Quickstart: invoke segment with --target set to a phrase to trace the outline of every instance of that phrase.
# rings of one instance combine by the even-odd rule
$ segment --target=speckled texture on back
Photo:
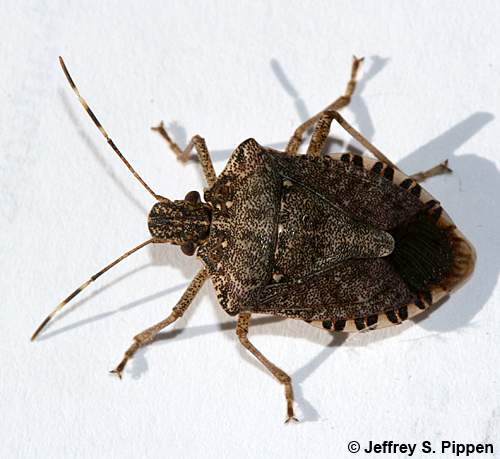
[[[285,283],[297,280],[328,269],[345,260],[353,258],[373,258],[390,254],[394,247],[394,241],[391,235],[365,223],[355,221],[335,203],[318,194],[314,190],[288,178],[283,178],[280,196],[280,209],[277,227],[277,241],[274,252],[273,273],[273,282]]]
[[[365,317],[392,308],[410,303],[414,300],[415,294],[411,292],[400,277],[388,262],[382,258],[374,259],[353,259],[342,262],[327,270],[304,277],[298,282],[283,284],[269,285],[263,289],[260,303],[254,307],[254,312],[258,312],[302,319],[307,321],[318,320],[335,320],[358,317]]]
[[[208,241],[198,249],[197,253],[208,269],[221,306],[230,314],[235,314],[249,305],[254,304],[261,288],[267,284],[271,275],[271,266],[272,248],[275,243],[275,225],[279,209],[279,191],[281,184],[281,179],[270,161],[269,157],[252,138],[241,144],[233,153],[225,168],[212,188],[205,192],[205,200],[213,206],[212,222]]]
[[[337,205],[358,221],[370,224],[377,228],[385,230],[395,227],[406,221],[424,207],[418,197],[401,189],[386,178],[349,162],[335,160],[328,156],[316,157],[301,155],[289,157],[282,153],[272,150],[267,150],[285,175],[315,190],[315,192]]]
[[[201,245],[197,253],[208,269],[222,307],[230,314],[246,311],[303,319],[328,329],[343,330],[347,321],[352,321],[356,329],[373,328],[378,321],[378,315],[383,313],[392,325],[408,318],[408,311],[422,310],[450,290],[448,278],[460,276],[457,262],[470,264],[471,256],[462,257],[458,248],[466,244],[437,202],[410,178],[383,163],[348,154],[333,157],[289,156],[274,150],[262,147],[252,138],[241,144],[231,156],[226,167],[212,188],[206,191],[205,199],[213,208],[209,239]]]

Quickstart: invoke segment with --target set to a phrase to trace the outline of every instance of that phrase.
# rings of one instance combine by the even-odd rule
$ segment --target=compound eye
[[[180,246],[181,250],[185,255],[190,256],[194,255],[196,248],[195,244],[192,242],[186,242]]]
[[[201,200],[200,195],[198,191],[191,191],[187,193],[184,199],[186,201],[195,204],[199,203]]]

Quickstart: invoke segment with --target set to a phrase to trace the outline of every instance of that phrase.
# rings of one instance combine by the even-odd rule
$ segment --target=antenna
[[[45,319],[36,330],[32,336],[30,341],[34,341],[39,334],[45,327],[54,316],[68,303],[82,291],[99,277],[127,257],[143,247],[147,245],[156,241],[156,238],[151,238],[128,251],[108,265],[92,276],[59,304]]]
[[[68,70],[64,62],[63,58],[59,55],[59,61],[63,71],[71,87],[75,93],[83,107],[86,111],[103,136],[105,137],[108,143],[134,176],[153,197],[158,201],[169,201],[168,199],[156,194],[147,184],[142,178],[134,169],[118,148],[113,141],[108,135],[106,131],[89,106],[86,101],[81,95]]]

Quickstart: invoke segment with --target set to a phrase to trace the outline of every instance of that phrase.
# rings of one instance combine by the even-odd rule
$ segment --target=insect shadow
[[[492,114],[485,112],[476,112],[409,154],[397,164],[402,170],[411,173],[427,168],[448,158],[455,175],[432,180],[432,192],[441,199],[445,207],[455,216],[466,210],[469,214],[460,225],[475,245],[478,253],[474,288],[465,288],[460,294],[460,301],[453,301],[453,307],[434,307],[414,321],[427,330],[438,332],[452,331],[468,326],[473,318],[490,297],[497,280],[499,267],[494,254],[500,238],[493,232],[500,222],[500,213],[489,199],[478,199],[478,196],[495,196],[500,180],[500,175],[494,163],[473,153],[456,155],[457,150],[494,118]],[[350,347],[365,346],[370,343],[398,335],[410,326],[410,320],[397,327],[392,327],[373,332],[350,335],[342,333],[332,336],[303,322],[272,317],[257,317],[252,322],[252,334],[293,336],[320,344],[324,347],[314,358],[290,375],[294,382],[295,399],[302,412],[301,421],[318,421],[319,415],[315,408],[308,403],[302,392],[301,384],[342,344]],[[98,294],[141,270],[154,265],[177,266],[187,279],[194,275],[197,266],[174,246],[161,247],[151,246],[149,250],[152,262],[134,269],[110,282],[75,304],[66,312],[60,315],[59,319]],[[361,132],[371,141],[376,130],[362,96],[367,83],[387,65],[388,59],[373,55],[367,62],[368,66],[358,84],[355,94],[349,107]],[[227,315],[217,306],[216,313],[221,323],[183,328],[195,308],[190,309],[175,328],[159,334],[156,340],[157,344],[165,343],[172,338],[186,339],[222,331],[229,332],[232,340],[236,339],[234,320],[227,321]],[[167,296],[186,287],[186,282],[133,301],[110,312],[98,314],[45,334],[44,339]],[[292,99],[301,122],[309,118],[310,114],[305,103],[286,75],[281,65],[275,58],[270,63],[273,73],[284,90]],[[146,215],[148,211],[127,190],[101,156],[100,151],[81,128],[78,132],[95,157],[123,193]],[[147,362],[145,357],[148,347],[143,347],[135,356],[130,372],[133,378],[138,378],[148,370]],[[332,137],[329,145],[332,149],[362,153],[354,143],[346,143],[342,138]],[[177,123],[170,123],[168,127],[175,141],[184,146],[187,138],[186,129]],[[224,161],[228,159],[233,149],[210,151],[213,161]],[[79,125],[65,95],[61,93],[65,107],[75,125]],[[260,366],[242,349],[238,348],[244,359],[261,370]],[[459,185],[459,198],[451,191],[450,180],[456,180]],[[281,150],[286,146],[286,141],[266,145]],[[211,289],[205,289],[213,304],[217,304],[216,296]],[[199,295],[195,302],[199,302],[205,295]],[[456,209],[452,210],[454,201]]]
[[[473,319],[490,297],[497,282],[499,274],[498,250],[500,239],[497,229],[500,222],[500,210],[491,197],[497,195],[500,184],[500,174],[495,164],[473,152],[457,155],[458,149],[495,117],[489,112],[476,112],[458,123],[447,131],[412,152],[397,164],[404,170],[414,171],[428,164],[436,163],[448,158],[454,174],[429,182],[433,194],[439,197],[445,209],[447,209],[475,247],[477,252],[477,260],[473,281],[452,296],[445,307],[434,307],[415,318],[415,322],[425,329],[438,332],[448,332],[470,326]]]
[[[299,321],[288,321],[281,323],[283,319],[272,317],[261,317],[252,321],[252,334],[284,335],[316,342],[324,347],[312,360],[291,374],[294,384],[296,400],[302,411],[301,420],[312,421],[319,419],[319,414],[303,395],[301,383],[329,358],[338,346],[347,344],[349,346],[365,346],[369,343],[397,335],[412,325],[409,323],[371,333],[353,334],[347,343],[348,334],[342,334],[332,337]],[[494,164],[476,155],[457,156],[456,151],[468,140],[494,118],[490,113],[479,112],[470,116],[439,136],[408,155],[400,163],[401,168],[411,173],[423,169],[448,158],[455,171],[454,180],[476,175],[488,175],[488,191],[492,191],[496,187],[500,177]],[[480,298],[469,290],[461,300],[452,303],[463,305],[456,309],[434,307],[424,315],[428,317],[425,322],[417,321],[423,328],[435,331],[449,331],[466,326],[490,296],[498,275],[496,264],[491,262],[487,267],[481,261],[484,248],[477,244],[479,255],[478,275],[483,279]],[[374,125],[362,96],[368,81],[381,71],[389,60],[374,55],[370,61],[370,66],[358,84],[356,94],[349,107],[360,129],[370,140],[375,133]],[[224,322],[225,317],[218,307],[217,312],[221,319],[221,325],[193,327],[168,331],[160,334],[157,339],[164,342],[174,338],[190,338],[218,331],[227,331],[234,335],[235,321]],[[286,76],[278,61],[272,59],[271,68],[282,87],[292,99],[301,121],[306,121],[310,116],[305,103]],[[133,377],[139,377],[148,367],[143,353],[135,362],[132,372]],[[438,187],[436,194],[443,197],[444,202],[456,200],[456,196],[451,195],[445,179]],[[346,146],[347,150],[360,152],[355,145],[345,143],[341,138],[332,137],[330,147]],[[219,161],[226,161],[233,150],[220,150],[213,152],[213,157]],[[244,359],[261,370],[260,366],[242,349],[238,348]],[[488,209],[476,209],[479,213],[477,221],[484,221],[486,226],[489,218],[485,218]],[[473,207],[473,202],[465,203],[460,195],[460,210]],[[286,142],[269,145],[275,148],[284,149]],[[474,228],[465,227],[466,234],[473,236]],[[472,192],[465,193],[470,199],[475,199],[476,193]],[[491,228],[497,227],[492,223]]]

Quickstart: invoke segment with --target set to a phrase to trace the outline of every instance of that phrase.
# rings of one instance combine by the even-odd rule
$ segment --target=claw
[[[287,400],[287,419],[285,420],[285,424],[289,423],[290,421],[299,422],[299,420],[295,417],[293,407],[293,402],[291,390],[291,386],[289,386],[289,391],[291,391],[287,394],[289,398]]]
[[[448,173],[452,173],[453,172],[451,168],[449,168],[448,163],[448,159],[447,159],[440,164],[444,171]]]
[[[180,149],[178,145],[171,139],[166,129],[163,121],[161,121],[157,127],[151,127],[151,130],[159,133],[160,135],[167,143],[176,156],[178,160],[184,163],[188,161],[190,158],[189,150],[190,152],[190,148],[188,145],[188,150],[184,151]]]
[[[151,130],[159,132],[160,131],[164,129],[164,122],[162,121],[160,121],[159,125],[155,127],[151,127]]]
[[[121,381],[122,377],[122,371],[118,369],[114,369],[109,372],[112,374],[116,374],[119,378]]]

